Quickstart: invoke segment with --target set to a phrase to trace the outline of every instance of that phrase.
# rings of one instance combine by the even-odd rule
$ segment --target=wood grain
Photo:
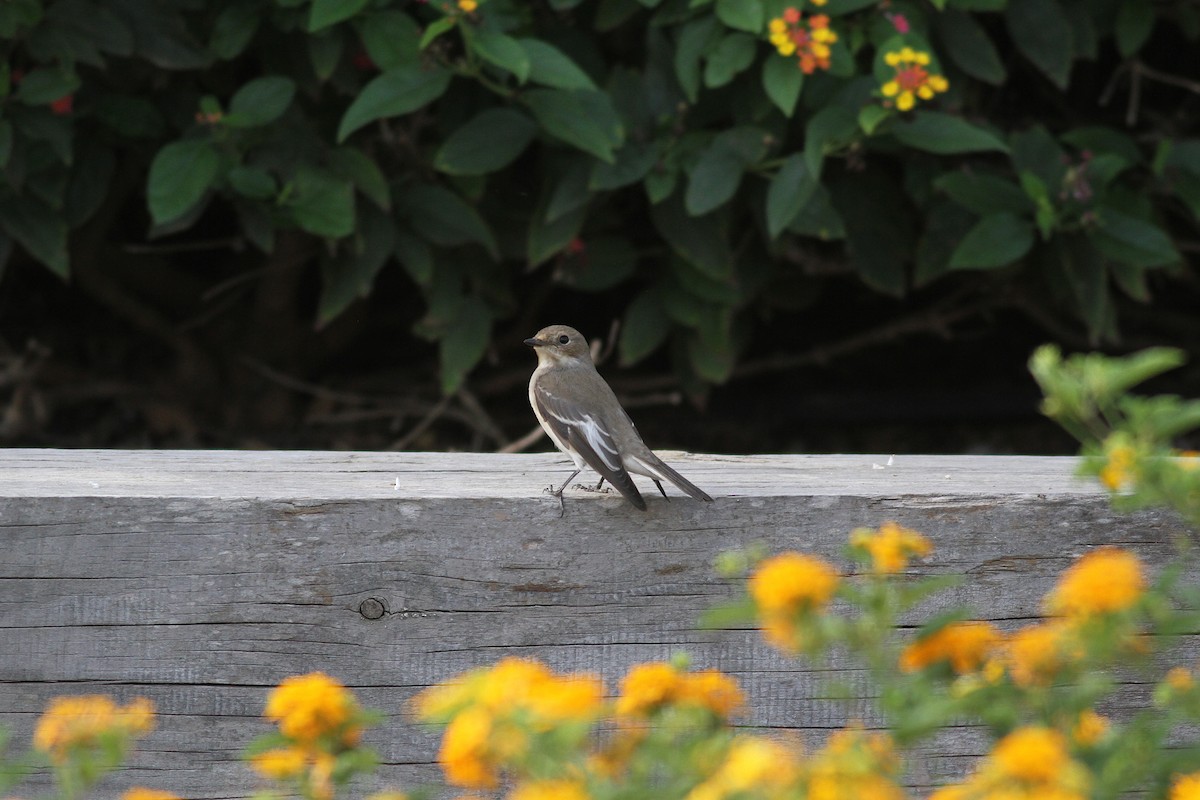
[[[844,563],[842,548],[850,529],[893,519],[926,533],[937,548],[913,573],[964,575],[964,584],[929,602],[911,622],[960,603],[1010,629],[1037,615],[1039,598],[1074,557],[1101,544],[1120,543],[1157,567],[1169,562],[1184,527],[1169,513],[1115,514],[1100,489],[1074,478],[1073,458],[899,456],[890,467],[887,456],[706,456],[663,453],[664,458],[717,500],[709,505],[676,495],[666,503],[647,481],[649,510],[641,513],[616,496],[568,490],[562,519],[557,501],[541,491],[570,473],[569,461],[555,455],[0,450],[0,721],[26,743],[36,716],[52,695],[99,692],[153,698],[163,716],[128,768],[105,781],[100,797],[114,797],[134,783],[169,789],[189,798],[245,797],[257,786],[238,754],[267,725],[259,718],[268,688],[288,675],[321,669],[339,678],[389,718],[368,737],[385,761],[376,785],[410,785],[435,778],[436,736],[409,721],[404,705],[418,689],[507,655],[537,656],[556,669],[600,672],[612,690],[629,665],[686,650],[697,666],[727,670],[740,680],[752,701],[745,725],[797,729],[813,740],[852,719],[878,723],[868,682],[851,664],[814,665],[780,657],[748,630],[699,631],[695,621],[704,610],[737,594],[738,586],[714,575],[711,562],[723,551],[759,542],[769,551],[800,548]],[[961,773],[984,745],[979,730],[955,728],[911,756],[908,780],[926,787]],[[1147,676],[1133,677],[1113,704],[1117,711],[1145,704]],[[826,678],[835,674],[857,689],[853,701],[831,700]],[[1181,659],[1198,655],[1195,637],[1183,641]]]

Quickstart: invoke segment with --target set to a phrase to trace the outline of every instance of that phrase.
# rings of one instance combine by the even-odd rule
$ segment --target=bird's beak
[[[536,338],[529,338],[524,340],[524,344],[528,346],[536,348],[536,347],[543,346],[548,343],[540,339]]]

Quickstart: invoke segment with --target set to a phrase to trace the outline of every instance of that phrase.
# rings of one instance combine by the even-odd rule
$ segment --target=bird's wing
[[[645,502],[629,474],[623,466],[620,453],[612,435],[595,416],[581,408],[579,404],[564,397],[545,381],[540,381],[531,393],[542,418],[553,430],[558,437],[572,446],[589,466],[616,488],[623,496],[640,509],[646,509]]]

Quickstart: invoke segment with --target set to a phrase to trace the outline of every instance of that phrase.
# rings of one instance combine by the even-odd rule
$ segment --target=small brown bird
[[[540,423],[557,447],[572,458],[576,469],[554,494],[562,501],[562,493],[584,466],[589,466],[601,476],[597,491],[606,479],[635,507],[646,511],[646,503],[630,476],[632,472],[651,478],[663,496],[668,497],[660,481],[669,481],[696,500],[712,501],[711,497],[658,458],[643,442],[634,425],[608,384],[595,369],[586,339],[572,327],[552,324],[523,342],[536,350],[538,364],[529,383],[530,403]]]

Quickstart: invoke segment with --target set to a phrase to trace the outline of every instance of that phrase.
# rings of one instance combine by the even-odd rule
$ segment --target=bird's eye
[[[558,343],[562,345],[568,344],[570,340],[568,336],[564,334],[558,337]]]

